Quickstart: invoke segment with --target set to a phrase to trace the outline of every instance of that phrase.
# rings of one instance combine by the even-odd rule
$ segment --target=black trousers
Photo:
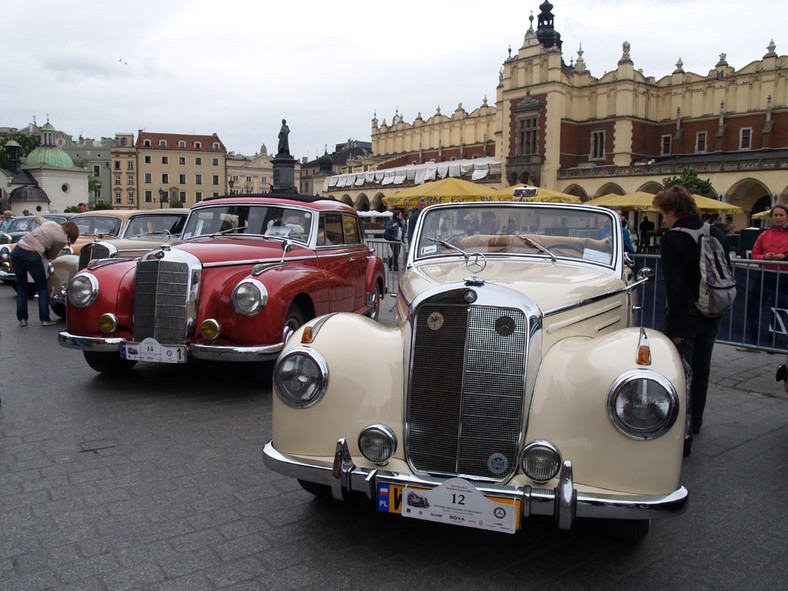
[[[688,317],[688,335],[678,347],[679,352],[688,362],[692,370],[692,380],[690,390],[691,412],[691,420],[694,430],[699,429],[703,421],[703,415],[706,403],[713,348],[719,330],[720,320],[716,318],[706,318],[698,312]]]

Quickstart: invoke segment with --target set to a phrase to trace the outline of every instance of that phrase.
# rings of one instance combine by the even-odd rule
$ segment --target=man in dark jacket
[[[418,200],[417,207],[418,207],[417,211],[412,214],[408,220],[407,235],[409,245],[412,241],[415,226],[419,216],[422,210],[428,206],[428,200],[423,197]]]
[[[670,231],[665,232],[660,243],[662,267],[667,295],[667,306],[664,332],[677,346],[680,354],[687,360],[692,371],[692,380],[690,392],[691,404],[691,429],[693,434],[700,433],[707,393],[713,347],[719,330],[720,319],[703,316],[695,306],[699,293],[700,277],[698,245],[693,237],[685,232],[672,230],[682,227],[693,230],[700,229],[704,224],[692,195],[683,187],[677,185],[661,191],[654,197],[653,206],[660,211]],[[729,259],[729,243],[723,231],[712,226],[709,233],[721,243]],[[692,439],[685,443],[685,455],[689,455]]]

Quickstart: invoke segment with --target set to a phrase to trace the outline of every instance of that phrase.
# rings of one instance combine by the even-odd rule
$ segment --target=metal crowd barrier
[[[399,271],[388,270],[388,262],[392,254],[391,244],[398,244],[394,241],[390,241],[379,238],[367,238],[367,243],[383,261],[386,268],[386,292],[395,297],[398,290],[399,279],[401,274],[405,268],[405,261],[407,260],[408,246],[407,242],[401,243],[397,264]],[[392,270],[394,266],[392,263]]]
[[[767,265],[774,268],[765,268],[763,261],[750,259],[732,259],[737,285],[737,296],[733,308],[722,317],[717,342],[778,353],[785,352],[788,347],[788,262],[768,261]],[[639,320],[641,325],[660,330],[664,329],[664,315],[666,300],[660,255],[646,254],[634,254],[635,269],[646,266],[651,267],[655,272],[655,281],[646,284],[640,288],[639,301],[642,308]]]

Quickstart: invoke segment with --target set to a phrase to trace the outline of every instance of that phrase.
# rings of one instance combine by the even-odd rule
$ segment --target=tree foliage
[[[20,155],[22,157],[26,156],[41,144],[39,136],[29,136],[18,131],[14,132],[0,134],[0,168],[7,168],[7,154],[4,146],[9,140],[14,140],[21,145]]]
[[[698,177],[697,171],[691,168],[687,168],[682,171],[680,176],[668,177],[663,179],[663,185],[665,189],[675,185],[680,185],[688,189],[691,193],[703,196],[714,196],[715,192],[710,179],[703,180]]]

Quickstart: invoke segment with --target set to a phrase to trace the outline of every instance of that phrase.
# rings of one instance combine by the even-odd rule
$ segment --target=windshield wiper
[[[441,238],[437,238],[427,237],[428,240],[435,242],[439,244],[445,248],[456,251],[462,254],[467,262],[469,258],[470,254],[458,247],[452,244]],[[456,237],[452,236],[448,238],[450,239]],[[455,236],[462,236],[462,233]]]
[[[550,256],[553,262],[557,262],[557,259],[553,253],[547,248],[527,236],[518,234],[513,234],[517,237],[530,246]]]

